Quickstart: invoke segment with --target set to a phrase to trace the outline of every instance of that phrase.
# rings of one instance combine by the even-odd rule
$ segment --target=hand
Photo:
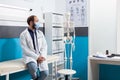
[[[39,58],[37,60],[38,63],[43,63],[41,62],[45,61],[45,58],[41,56],[39,56]]]

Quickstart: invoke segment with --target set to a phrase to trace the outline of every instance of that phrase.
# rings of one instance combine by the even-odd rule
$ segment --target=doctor
[[[48,66],[46,58],[47,56],[47,46],[45,38],[42,32],[39,30],[38,29],[40,26],[39,20],[38,20],[37,16],[33,15],[32,14],[29,18],[28,16],[27,22],[29,26],[28,28],[23,31],[20,35],[21,47],[22,45],[23,53],[23,57],[25,64],[26,64],[29,71],[31,75],[33,80],[45,80],[46,76],[47,78],[48,72]]]

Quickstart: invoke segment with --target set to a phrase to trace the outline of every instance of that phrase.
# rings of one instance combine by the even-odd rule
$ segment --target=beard
[[[35,24],[33,24],[32,28],[35,29]]]

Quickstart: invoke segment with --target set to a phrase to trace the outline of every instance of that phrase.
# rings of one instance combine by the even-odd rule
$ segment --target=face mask
[[[36,22],[34,27],[36,28],[34,29],[39,29],[40,27],[40,23],[38,22]]]

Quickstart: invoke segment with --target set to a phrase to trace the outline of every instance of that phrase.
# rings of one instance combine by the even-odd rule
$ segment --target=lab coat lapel
[[[40,50],[40,44],[41,46],[40,39],[40,34],[38,30],[36,31],[37,35],[38,45],[39,52]]]

